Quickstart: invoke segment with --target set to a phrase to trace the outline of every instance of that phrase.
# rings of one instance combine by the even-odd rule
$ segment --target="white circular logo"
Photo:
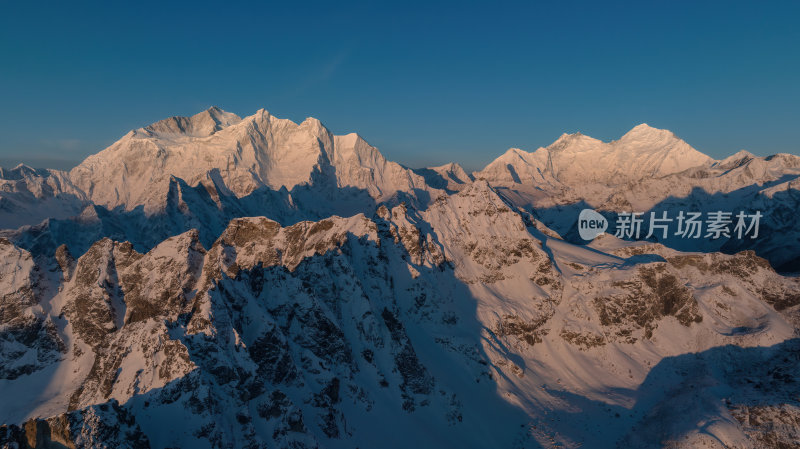
[[[589,241],[604,233],[608,227],[608,223],[605,217],[591,209],[585,209],[580,212],[578,219],[578,229],[580,237],[584,240]]]

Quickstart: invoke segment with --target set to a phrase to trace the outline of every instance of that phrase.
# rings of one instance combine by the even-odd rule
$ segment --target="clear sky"
[[[551,143],[563,132],[580,132],[605,140],[615,139],[640,122],[671,130],[699,150],[719,159],[743,148],[760,155],[782,152],[800,153],[800,2],[699,1],[467,3],[404,2],[346,5],[341,2],[105,2],[0,2],[0,164],[24,161],[35,166],[68,167],[112,143],[129,130],[172,115],[190,115],[214,105],[243,116],[263,107],[277,116],[299,121],[310,115],[318,118],[335,133],[358,132],[390,158],[413,167],[457,161],[474,170],[514,146],[529,150]]]

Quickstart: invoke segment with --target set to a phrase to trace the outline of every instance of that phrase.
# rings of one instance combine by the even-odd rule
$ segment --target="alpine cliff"
[[[263,109],[248,117],[242,118],[214,107],[191,117],[173,117],[130,132],[108,148],[89,158],[69,172],[69,177],[94,203],[112,209],[118,207],[130,210],[143,205],[145,212],[152,213],[164,209],[171,178],[176,176],[191,186],[199,185],[241,198],[261,188],[291,190],[296,186],[316,182],[327,182],[334,186],[365,190],[374,199],[383,200],[400,191],[404,192],[426,187],[424,180],[399,164],[388,161],[373,147],[356,134],[335,137],[317,119],[309,118],[298,125],[289,120],[276,118]]]
[[[763,158],[742,152],[721,161],[712,160],[669,132],[641,125],[610,144],[581,135],[567,135],[532,153],[513,149],[472,175],[456,164],[412,170],[389,160],[355,133],[336,137],[314,118],[297,124],[262,111],[245,118],[213,108],[190,117],[173,117],[133,131],[68,172],[21,167],[0,171],[0,447],[396,448],[485,447],[510,448],[786,448],[800,441],[800,280],[790,272],[800,244],[796,219],[800,158],[786,154]],[[600,211],[757,208],[764,211],[763,238],[749,244],[701,241],[692,249],[672,240],[623,240],[604,234],[588,245],[573,238],[576,213],[588,206]]]

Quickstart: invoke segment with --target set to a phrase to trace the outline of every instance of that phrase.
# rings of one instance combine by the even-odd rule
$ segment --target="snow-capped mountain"
[[[435,188],[446,190],[450,192],[459,190],[474,180],[473,176],[469,174],[458,163],[450,163],[440,166],[424,168],[415,170],[415,172],[423,177],[428,185]]]
[[[75,201],[75,213],[42,213],[46,220],[14,229],[17,223],[3,221],[0,254],[0,447],[226,447],[279,448],[396,447],[600,448],[791,447],[800,439],[800,280],[779,274],[757,251],[782,257],[768,239],[751,248],[702,248],[679,252],[667,242],[624,241],[604,234],[588,245],[570,243],[568,222],[575,223],[574,208],[590,206],[604,212],[626,207],[740,206],[746,202],[773,215],[766,231],[790,236],[798,230],[786,211],[795,208],[799,159],[785,154],[762,159],[743,152],[718,162],[705,157],[669,133],[641,125],[611,144],[572,134],[532,153],[513,150],[472,176],[456,164],[413,170],[389,161],[357,135],[333,136],[314,118],[297,124],[260,112],[244,118],[212,108],[192,117],[168,119],[134,131],[68,173],[20,168],[0,173],[10,187],[0,192],[0,201],[30,194],[35,201],[18,200],[31,214],[50,201]],[[580,182],[580,170],[590,173],[591,182]],[[784,238],[784,255],[795,247]]]
[[[87,198],[81,189],[73,185],[67,173],[59,170],[35,169],[21,164],[11,169],[0,168],[0,221],[4,228],[15,228],[28,224],[38,223],[48,218],[64,218],[76,215],[88,204]]]
[[[372,214],[380,204],[395,205],[400,203],[421,204],[442,193],[447,184],[435,187],[427,183],[424,177],[386,158],[356,133],[334,136],[317,119],[309,118],[299,125],[289,120],[276,118],[264,110],[243,119],[214,107],[190,117],[173,117],[130,132],[108,148],[88,158],[69,172],[47,171],[49,178],[60,181],[65,191],[44,192],[39,203],[16,206],[26,199],[15,192],[0,192],[0,204],[8,204],[8,213],[0,234],[37,254],[52,254],[59,245],[67,243],[80,255],[95,241],[104,237],[131,241],[139,251],[147,251],[164,239],[190,229],[197,229],[204,244],[209,245],[217,238],[230,220],[238,217],[266,215],[284,224],[336,215]],[[45,183],[39,174],[35,185]],[[19,209],[31,209],[26,214],[19,213]],[[21,184],[15,179],[6,182]]]
[[[720,210],[734,213],[758,210],[763,215],[761,236],[758,241],[739,241],[735,239],[687,240],[673,236],[659,243],[681,250],[723,251],[731,253],[751,248],[782,271],[796,271],[800,264],[800,231],[793,217],[799,205],[796,186],[800,171],[800,157],[788,153],[759,158],[743,150],[718,162],[698,152],[668,131],[639,125],[617,141],[606,143],[580,134],[564,135],[551,145],[531,153],[513,148],[473,176],[479,179],[485,179],[498,189],[507,201],[532,213],[546,225],[563,237],[575,243],[585,243],[578,236],[576,225],[578,212],[588,207],[609,213],[612,220],[619,212],[665,213],[675,218],[680,210],[705,213]]]
[[[558,184],[570,186],[589,183],[600,183],[606,185],[617,185],[648,178],[663,176],[713,162],[711,158],[699,152],[669,131],[652,128],[645,123],[635,127],[618,140],[607,143],[578,133],[563,135],[551,145],[532,152],[512,148],[473,176],[505,184]]]
[[[129,211],[143,205],[145,213],[152,214],[164,210],[171,178],[179,178],[190,186],[202,185],[216,194],[231,194],[241,199],[259,189],[286,190],[316,182],[327,182],[334,186],[365,190],[374,199],[386,200],[398,191],[407,192],[428,187],[422,178],[396,163],[388,161],[373,147],[356,134],[333,136],[318,120],[310,118],[299,124],[273,116],[263,109],[248,117],[242,118],[214,107],[191,117],[173,117],[130,132],[108,148],[88,158],[70,172],[70,178],[95,204],[111,209],[119,207]]]

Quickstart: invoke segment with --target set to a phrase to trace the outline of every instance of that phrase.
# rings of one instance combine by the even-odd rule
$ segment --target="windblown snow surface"
[[[640,125],[610,144],[580,135],[567,135],[531,153],[515,148],[472,175],[456,164],[412,170],[388,160],[357,134],[334,136],[315,118],[297,124],[261,110],[245,119],[213,107],[192,117],[173,117],[136,130],[68,172],[20,167],[0,171],[0,428],[1,447],[262,448],[787,448],[800,446],[800,282],[796,276],[800,230],[796,220],[800,159],[789,154],[760,158],[744,152],[716,162],[667,131]],[[762,238],[749,242],[699,240],[694,248],[679,240],[624,241],[606,233],[587,245],[575,238],[577,213],[588,206],[600,211],[756,209],[763,211]]]

